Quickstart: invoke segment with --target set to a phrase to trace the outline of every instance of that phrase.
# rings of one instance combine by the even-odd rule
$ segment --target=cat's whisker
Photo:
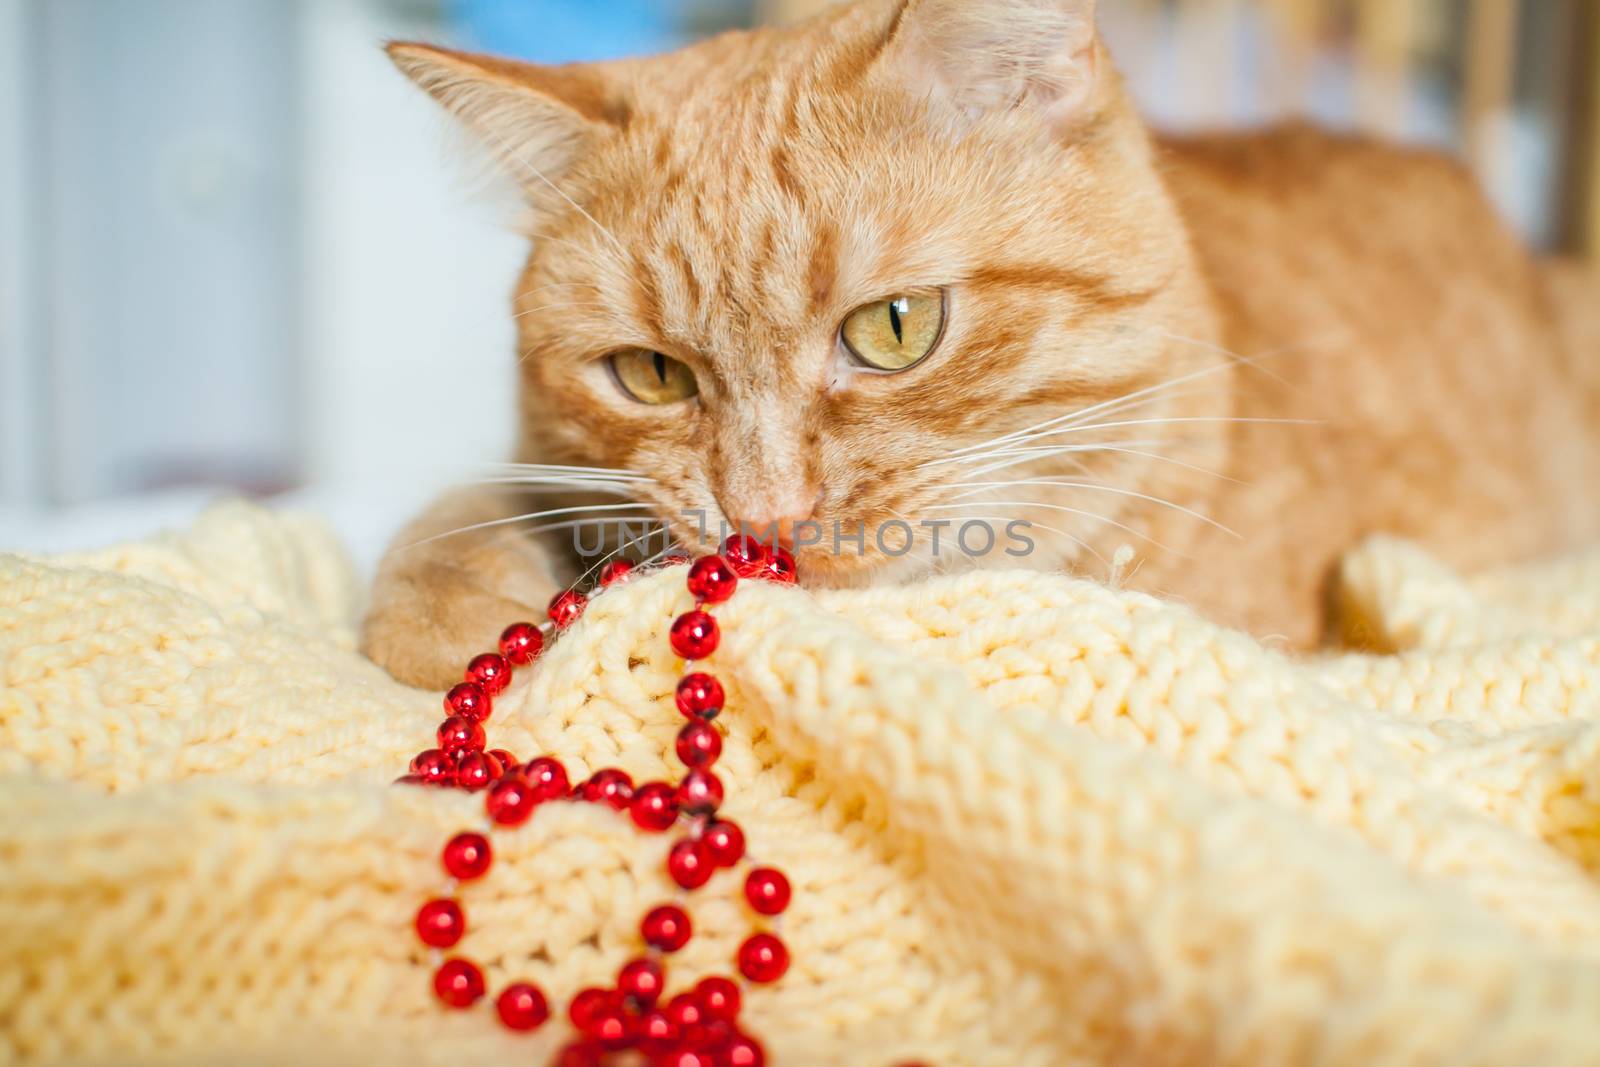
[[[1019,521],[1026,523],[1029,528],[1038,528],[1057,535],[1071,542],[1110,569],[1111,564],[1108,560],[1085,541],[1063,530],[1029,519],[1020,519],[1016,516],[1005,516],[965,516],[966,521],[982,523],[993,528],[993,524],[998,523],[1008,524]],[[998,502],[993,506],[1008,506],[1003,502]],[[986,500],[983,504],[991,504]]]
[[[497,134],[491,126],[485,126],[482,131],[498,144],[507,155],[570,205],[608,239],[615,248],[625,259],[629,259],[627,250],[611,231],[604,226],[528,159],[526,154],[518,150],[505,139]]]
[[[663,520],[651,520],[654,528],[648,528],[638,535],[630,538],[607,553],[588,567],[572,585],[582,588],[595,573],[616,557],[643,541],[647,541],[657,536],[667,537],[667,547],[647,560],[644,565],[665,554],[671,545],[670,530]],[[622,533],[627,535],[628,529],[624,526]]]
[[[1120,529],[1158,548],[1184,558],[1182,554],[1155,538],[1135,528],[1095,512],[1068,506],[1035,501],[1001,501],[982,500],[969,503],[952,503],[929,506],[928,510],[960,510],[969,508],[995,506],[1002,507],[1035,508],[1071,514]]]
[[[468,532],[533,521],[568,514],[577,514],[594,511],[612,511],[648,509],[652,506],[641,502],[615,504],[589,505],[553,509],[484,521],[442,532],[402,547],[411,548]],[[630,521],[625,519],[596,521]]]
[[[1027,486],[1046,488],[1060,488],[1107,492],[1142,500],[1181,512],[1233,537],[1244,540],[1241,534],[1205,514],[1164,498],[1120,487],[1087,482],[1057,481],[1042,478],[1011,481],[989,482],[960,482],[952,484],[951,489],[970,488],[976,492],[958,494],[949,499],[961,500],[987,489]]]
[[[606,312],[613,310],[609,305],[596,302],[556,302],[517,312],[511,316],[513,320],[524,318],[544,311],[582,309]]]
[[[641,472],[622,468],[606,468],[575,465],[522,463],[512,462],[487,463],[486,467],[504,470],[513,470],[521,472],[552,472],[601,476],[616,476],[648,481],[655,480]]]

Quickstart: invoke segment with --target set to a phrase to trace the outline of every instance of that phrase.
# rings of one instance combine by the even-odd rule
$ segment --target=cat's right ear
[[[488,56],[453,51],[419,43],[393,42],[385,50],[399,69],[452,113],[536,202],[555,190],[555,184],[594,138],[627,124],[629,106],[597,69],[588,65],[539,66]]]

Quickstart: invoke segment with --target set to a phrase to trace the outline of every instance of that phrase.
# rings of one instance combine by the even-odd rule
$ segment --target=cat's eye
[[[931,353],[939,342],[944,327],[945,303],[942,293],[898,296],[866,305],[855,310],[845,319],[840,332],[843,342],[853,356],[868,367],[883,371],[900,371],[917,364]]]
[[[657,352],[640,349],[631,349],[611,354],[609,361],[614,377],[625,393],[639,402],[654,405],[669,404],[689,399],[698,393],[697,381],[692,371],[683,363]]]

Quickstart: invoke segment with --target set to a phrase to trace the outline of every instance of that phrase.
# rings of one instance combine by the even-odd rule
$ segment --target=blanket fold
[[[1597,1064],[1600,1046],[1600,553],[1464,579],[1409,545],[1377,540],[1349,555],[1338,596],[1345,630],[1365,651],[1294,658],[1148,597],[1061,577],[986,571],[899,588],[817,593],[748,582],[719,612],[725,639],[710,664],[729,691],[721,775],[754,857],[783,866],[796,891],[781,928],[795,959],[782,983],[746,993],[748,1022],[780,1065],[1353,1064]],[[358,595],[338,548],[318,524],[227,502],[183,534],[71,558],[0,558],[0,1063],[459,1063],[471,1055],[540,1063],[567,1037],[563,1020],[521,1037],[494,1026],[490,1007],[450,1014],[430,998],[431,963],[409,928],[417,906],[443,887],[437,851],[454,830],[481,823],[481,797],[389,785],[440,719],[439,695],[401,687],[354,652]],[[668,842],[590,805],[550,804],[496,842],[494,871],[460,892],[470,928],[461,949],[485,965],[491,988],[527,976],[561,998],[609,978],[638,947],[637,916],[674,893],[662,866]],[[561,757],[575,776],[615,764],[643,782],[673,772],[675,661],[664,630],[689,601],[677,570],[609,590],[495,705],[492,745]],[[753,918],[726,872],[692,898],[697,935],[669,963],[669,989],[728,966]]]

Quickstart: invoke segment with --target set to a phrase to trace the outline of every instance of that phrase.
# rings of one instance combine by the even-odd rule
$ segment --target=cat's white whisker
[[[1155,538],[1135,528],[1095,512],[1067,506],[1036,501],[994,501],[986,499],[969,503],[952,503],[929,506],[927,510],[960,510],[977,507],[1001,507],[1036,508],[1075,515],[1122,530],[1154,546],[1179,556],[1183,555]]]
[[[975,491],[957,495],[950,499],[957,500],[976,495],[982,490],[1023,486],[1032,486],[1046,488],[1062,488],[1106,492],[1136,498],[1181,512],[1233,537],[1243,540],[1242,535],[1207,515],[1170,500],[1160,497],[1120,487],[1088,482],[1056,481],[1041,478],[1012,481],[988,482],[957,482],[949,488],[968,488]]]
[[[587,512],[650,509],[651,505],[640,503],[589,505],[554,509],[488,520],[442,532],[402,547],[411,548],[463,533],[543,519],[568,514],[577,514]],[[598,521],[630,521],[623,519]]]

